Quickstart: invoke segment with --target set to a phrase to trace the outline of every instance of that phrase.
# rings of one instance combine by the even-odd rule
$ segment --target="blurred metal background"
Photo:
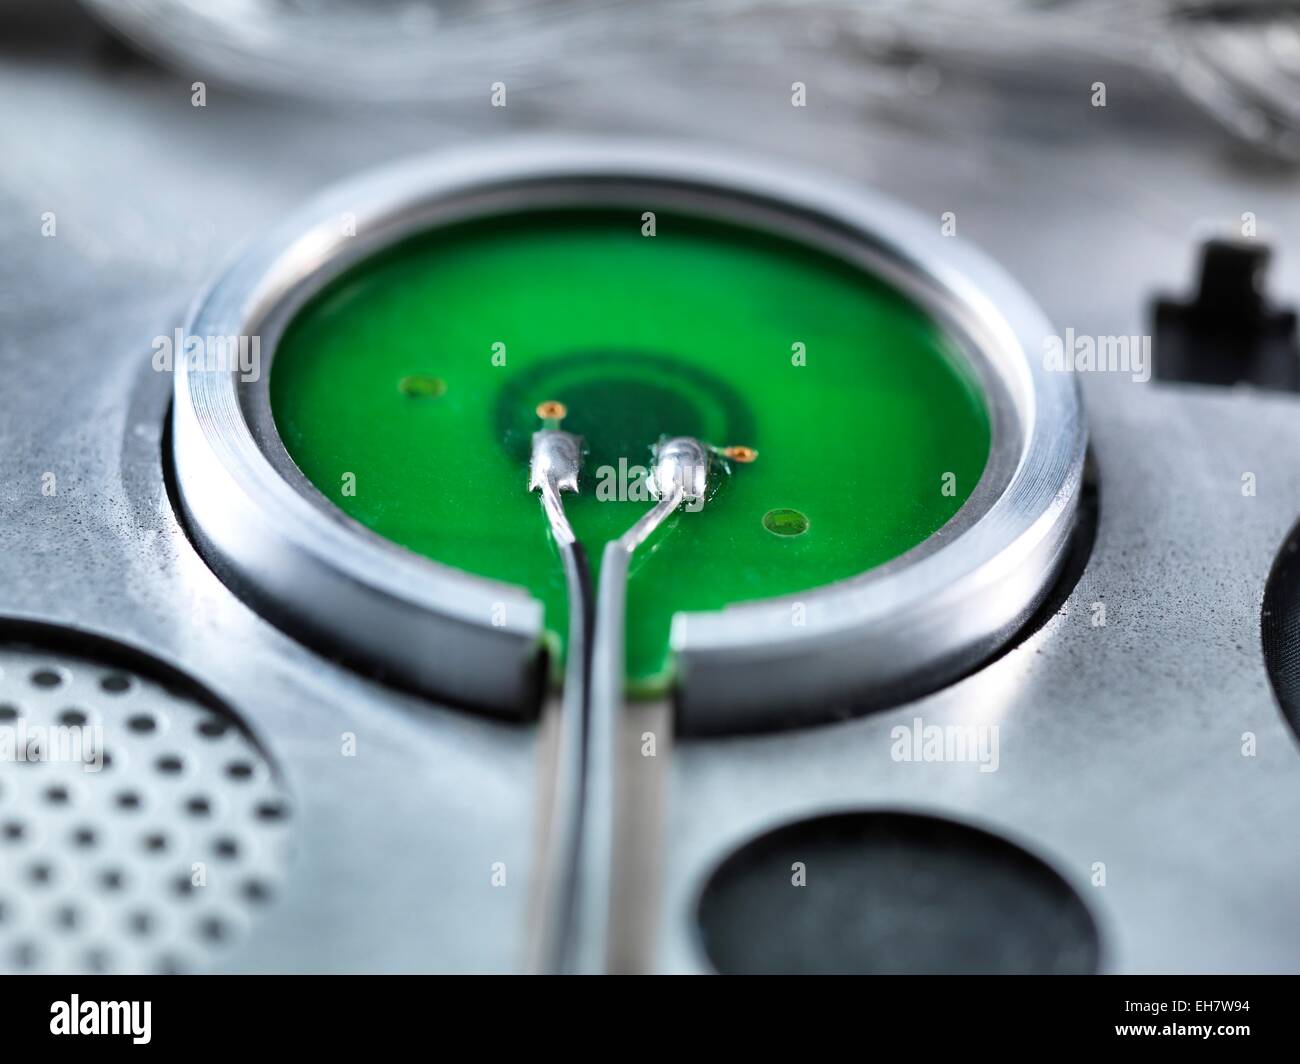
[[[221,971],[513,971],[522,963],[536,780],[534,730],[496,724],[399,693],[312,654],[244,607],[201,562],[178,525],[163,483],[161,440],[171,381],[149,368],[150,342],[181,327],[186,307],[238,245],[331,181],[406,154],[528,131],[657,135],[753,149],[872,185],[935,218],[954,211],[959,234],[1001,260],[1063,329],[1092,334],[1147,334],[1150,297],[1191,287],[1198,239],[1239,229],[1248,212],[1277,255],[1269,286],[1279,301],[1300,302],[1300,200],[1287,81],[1228,88],[1227,61],[1265,47],[1285,80],[1295,39],[1293,11],[1259,37],[1240,21],[1208,27],[1247,42],[1189,44],[1168,5],[1050,4],[1037,15],[1084,20],[1028,33],[1025,9],[976,42],[966,5],[772,5],[606,5],[578,20],[568,5],[446,5],[441,24],[409,5],[379,7],[327,48],[311,33],[258,36],[263,52],[164,29],[166,44],[128,18],[123,24],[161,66],[103,27],[109,3],[1,2],[0,19],[0,613],[93,629],[176,665],[243,717],[281,772],[293,803],[291,867],[252,932],[203,959]],[[916,809],[980,825],[1044,858],[1075,889],[1097,922],[1103,971],[1298,970],[1300,919],[1292,900],[1300,861],[1300,772],[1295,741],[1271,694],[1260,645],[1260,604],[1268,571],[1300,509],[1300,420],[1294,395],[1096,377],[1083,379],[1102,499],[1091,562],[1062,610],[1007,655],[922,702],[838,725],[779,736],[684,743],[673,752],[665,852],[648,874],[663,884],[654,965],[661,971],[707,971],[694,906],[711,868],[757,830],[830,809]],[[1000,771],[891,761],[889,729],[921,715],[928,723],[997,722],[1002,744]],[[246,27],[255,7],[299,19],[328,4],[226,4]],[[381,18],[407,27],[389,64]],[[1189,75],[1199,48],[1214,59],[1209,81]],[[433,50],[438,25],[459,26],[455,47]],[[515,36],[490,34],[471,18],[501,17]],[[508,106],[489,105],[492,82],[506,82]],[[791,107],[792,83],[807,84],[807,107]],[[1091,626],[1093,602],[1106,603],[1106,627]],[[1257,495],[1242,496],[1242,473],[1256,474]],[[1240,754],[1245,731],[1258,737],[1255,757]],[[1106,886],[1091,885],[1094,862],[1107,864]],[[197,80],[207,81],[205,107],[190,103]],[[41,235],[45,213],[56,214],[57,236]],[[1106,106],[1093,106],[1094,83],[1105,82]],[[20,860],[0,839],[0,862]]]

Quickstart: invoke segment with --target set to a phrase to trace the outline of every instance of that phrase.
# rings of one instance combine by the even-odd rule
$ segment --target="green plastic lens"
[[[657,693],[672,680],[667,637],[672,614],[804,591],[872,569],[919,544],[951,518],[976,485],[988,457],[991,429],[982,393],[954,344],[931,318],[889,285],[820,250],[741,226],[658,211],[654,235],[644,235],[642,211],[593,210],[520,212],[461,224],[418,237],[355,267],[302,308],[277,346],[270,383],[273,413],[288,452],[311,482],[348,515],[398,544],[450,566],[526,587],[544,603],[549,640],[559,652],[567,626],[563,578],[536,496],[526,489],[529,448],[541,403],[555,400],[568,409],[562,425],[587,441],[581,494],[564,499],[571,521],[593,560],[647,508],[643,476],[655,442],[663,435],[691,435],[719,448],[742,445],[758,452],[753,462],[720,462],[713,480],[717,495],[698,513],[677,513],[635,561],[628,594],[627,669],[633,693]]]

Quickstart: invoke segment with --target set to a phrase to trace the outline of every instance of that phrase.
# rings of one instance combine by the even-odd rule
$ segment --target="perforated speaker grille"
[[[182,972],[207,968],[240,940],[275,896],[287,868],[290,803],[272,765],[235,718],[183,690],[129,669],[63,651],[0,643],[0,972]]]

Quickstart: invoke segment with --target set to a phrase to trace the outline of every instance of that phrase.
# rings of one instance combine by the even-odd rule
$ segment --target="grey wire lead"
[[[684,504],[688,510],[699,510],[705,503],[710,450],[689,436],[663,440],[656,449],[650,488],[657,501],[624,535],[605,545],[596,602],[596,619],[592,653],[584,812],[578,854],[575,943],[567,971],[584,974],[601,974],[610,968],[613,923],[618,917],[610,910],[613,884],[612,856],[615,852],[617,743],[625,685],[625,618],[627,581],[632,555],[674,511]]]
[[[541,502],[564,566],[569,606],[569,627],[563,695],[559,712],[549,808],[544,812],[545,838],[538,860],[539,897],[529,966],[537,972],[554,973],[566,970],[573,937],[574,910],[584,806],[585,764],[588,740],[590,640],[593,617],[593,598],[587,558],[563,510],[562,492],[578,492],[582,453],[582,439],[563,430],[546,428],[533,434],[528,490],[540,492]]]

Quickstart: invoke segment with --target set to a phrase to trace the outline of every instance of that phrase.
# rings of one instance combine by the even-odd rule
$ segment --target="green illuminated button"
[[[715,499],[698,514],[674,516],[637,562],[629,586],[627,666],[631,689],[654,694],[672,679],[667,644],[671,615],[797,592],[862,573],[917,546],[950,519],[977,484],[989,453],[990,431],[985,401],[954,344],[934,321],[893,288],[823,252],[776,236],[659,210],[655,236],[642,236],[640,212],[594,210],[519,213],[442,229],[367,260],[330,285],[297,314],[277,347],[270,383],[273,414],[286,449],[310,481],[350,516],[388,539],[439,562],[527,588],[544,603],[549,638],[558,649],[567,630],[564,582],[534,495],[526,490],[529,443],[542,402],[564,404],[563,428],[586,438],[581,494],[566,496],[566,510],[593,560],[647,508],[641,476],[661,435],[694,436],[716,446],[753,448],[754,461],[729,460]]]

